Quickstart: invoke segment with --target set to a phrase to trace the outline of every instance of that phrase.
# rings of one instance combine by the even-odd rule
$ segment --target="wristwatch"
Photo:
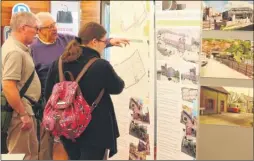
[[[19,116],[22,117],[27,115],[29,114],[25,111],[24,113],[19,113]]]

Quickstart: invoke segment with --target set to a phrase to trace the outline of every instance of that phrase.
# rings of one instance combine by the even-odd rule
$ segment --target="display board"
[[[113,66],[118,75],[125,81],[125,88],[121,94],[119,95],[112,96],[120,132],[120,136],[118,139],[118,153],[110,159],[115,160],[154,160],[154,119],[153,92],[153,87],[150,75],[154,68],[153,64],[150,63],[151,59],[149,51],[150,47],[149,38],[150,34],[149,25],[151,25],[152,16],[149,9],[151,2],[141,1],[110,1],[110,37],[123,37],[130,40],[130,45],[121,48],[119,47],[110,48],[110,56],[107,52],[107,58]]]
[[[113,64],[116,71],[125,81],[126,87],[123,93],[113,98],[121,133],[118,144],[119,153],[111,159],[146,160],[150,159],[159,160],[196,160],[199,153],[203,150],[199,143],[199,124],[235,126],[242,128],[253,128],[253,85],[249,81],[253,81],[253,38],[243,38],[246,32],[253,35],[253,15],[248,11],[253,11],[253,2],[209,1],[185,1],[125,2],[110,1],[110,37],[122,37],[131,39],[130,46],[123,48],[111,48],[107,58]],[[149,120],[140,118],[145,113],[149,114]],[[141,137],[134,133],[140,130],[144,132]],[[230,35],[228,30],[233,30],[234,36]],[[231,37],[223,38],[223,32]],[[149,138],[149,148],[147,142],[143,137]],[[210,84],[205,82],[209,77]],[[248,82],[247,84],[239,83],[242,81]],[[204,36],[208,31],[210,36]],[[150,149],[150,156],[147,149]],[[144,153],[141,149],[146,149]]]
[[[157,111],[157,160],[192,160],[196,158],[196,141],[198,121],[198,116],[199,112],[198,108],[199,104],[199,60],[201,45],[201,2],[197,1],[156,1],[155,9],[156,47],[156,62],[157,78],[156,89]]]
[[[120,1],[122,2],[114,2],[110,3],[110,26],[111,34],[115,34],[123,36],[140,38],[141,37],[148,37],[149,33],[149,23],[152,17],[151,16],[149,10],[150,8],[149,3],[151,2],[144,2],[140,1],[134,2]]]
[[[80,2],[78,1],[51,1],[51,13],[55,19],[57,24],[57,28],[59,33],[64,33],[73,35],[77,35],[78,34],[80,18]]]
[[[201,85],[200,96],[200,119],[198,147],[198,159],[207,160],[207,159],[220,160],[248,159],[253,160],[253,131],[253,57],[253,1],[203,1],[203,6],[202,59],[201,75],[200,80]]]

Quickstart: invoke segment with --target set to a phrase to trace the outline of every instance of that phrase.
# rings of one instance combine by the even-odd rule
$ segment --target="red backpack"
[[[75,138],[79,137],[83,132],[86,128],[91,120],[91,113],[96,107],[100,101],[104,93],[104,88],[102,90],[97,98],[91,107],[84,98],[81,92],[80,88],[78,84],[79,81],[88,69],[98,58],[92,58],[84,67],[75,80],[73,76],[70,72],[66,72],[70,75],[72,81],[66,81],[64,76],[63,69],[63,63],[60,57],[58,66],[59,70],[59,78],[60,82],[54,85],[52,93],[45,107],[42,123],[46,130],[50,131],[55,138],[60,138],[58,137],[63,136],[68,139],[75,141]]]

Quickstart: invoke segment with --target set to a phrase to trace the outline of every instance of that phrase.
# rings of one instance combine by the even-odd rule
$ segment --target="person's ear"
[[[92,45],[95,46],[97,45],[97,40],[95,39],[92,40]]]
[[[44,30],[39,28],[37,33],[40,34],[46,35],[45,34],[45,32],[43,31]]]
[[[93,44],[96,44],[97,39],[96,41],[95,37],[92,41]]]

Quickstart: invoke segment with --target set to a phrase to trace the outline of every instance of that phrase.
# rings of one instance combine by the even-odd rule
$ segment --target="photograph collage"
[[[201,77],[218,78],[246,79],[253,80],[253,50],[254,52],[253,39],[249,41],[246,37],[246,40],[230,39],[216,39],[216,37],[211,38],[206,38],[202,40],[202,52],[204,65],[202,66],[200,71]],[[247,33],[253,34],[254,27],[253,20],[253,1],[203,1],[203,32],[214,30],[213,31],[219,30],[224,32],[220,34],[222,34],[231,31],[235,31],[235,33],[240,35],[244,32],[249,32]]]
[[[151,153],[149,149],[153,147],[150,143],[150,140],[149,135],[154,135],[149,133],[150,119],[150,115],[148,107],[144,104],[144,100],[139,98],[130,98],[129,103],[129,111],[131,119],[129,127],[129,135],[133,137],[129,145],[129,160],[148,160],[147,156],[152,154]]]
[[[253,39],[246,38],[244,39],[230,39],[225,37],[224,39],[218,39],[215,37],[210,37],[202,39],[202,52],[204,65],[201,66],[200,73],[201,77],[214,78],[225,78],[229,81],[235,81],[235,85],[228,86],[224,85],[210,86],[203,85],[200,89],[200,124],[207,124],[242,127],[247,128],[253,128],[253,86],[251,87],[243,85],[239,86],[239,82],[242,80],[253,81],[254,72],[253,71],[254,46]],[[254,28],[253,17],[253,1],[204,1],[203,6],[203,33],[210,31],[222,31],[221,34],[233,31],[240,36],[244,33],[253,34]]]
[[[179,125],[179,131],[181,135],[177,138],[178,155],[183,159],[196,159],[196,139],[197,131],[196,133],[199,112],[198,109],[200,65],[198,64],[205,63],[199,58],[203,56],[200,52],[202,40],[201,35],[202,27],[200,26],[201,22],[200,18],[201,12],[201,2],[177,1],[164,1],[157,5],[157,8],[161,7],[162,11],[159,12],[160,20],[158,17],[158,23],[163,17],[165,24],[161,23],[156,26],[156,62],[157,82],[161,84],[163,83],[167,86],[177,87],[180,95],[175,97],[180,101],[178,121]],[[174,22],[170,19],[168,17],[172,18]],[[167,18],[168,23],[165,22]]]
[[[180,126],[182,135],[181,140],[179,140],[180,147],[181,147],[180,151],[184,158],[196,158],[196,131],[198,115],[198,105],[197,103],[199,95],[198,86],[199,88],[199,73],[200,53],[199,53],[201,46],[201,40],[200,36],[201,28],[197,26],[192,26],[188,27],[162,27],[157,29],[156,39],[157,59],[157,81],[163,82],[167,85],[173,85],[178,86],[181,93],[181,98],[180,96],[182,107],[180,114],[179,112],[180,123],[184,126]],[[170,84],[166,82],[172,82]]]
[[[191,27],[162,27],[157,30],[156,39],[157,75],[157,80],[165,80],[177,83],[197,85],[198,81],[199,71],[199,61],[200,39],[200,28],[195,26]]]
[[[195,93],[196,92],[192,93],[192,97],[196,97],[193,99],[187,99],[188,101],[183,100],[182,109],[181,113],[180,122],[183,126],[182,132],[181,151],[181,152],[186,154],[194,158],[196,158],[196,142],[198,117],[198,107],[196,103],[194,102],[197,102],[198,93],[195,94]],[[186,95],[191,94],[192,91],[190,90],[184,90],[184,94]]]

